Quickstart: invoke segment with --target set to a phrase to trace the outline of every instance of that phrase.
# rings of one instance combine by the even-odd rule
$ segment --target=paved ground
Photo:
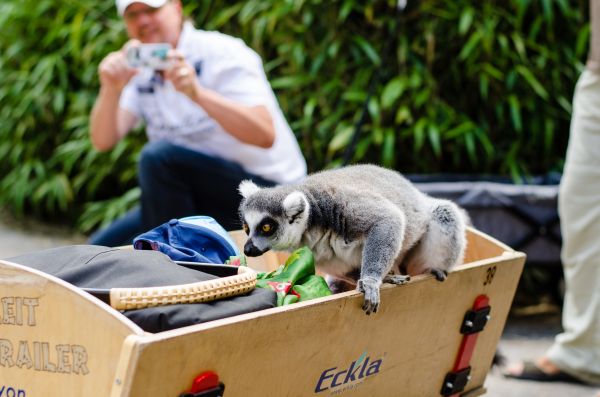
[[[545,314],[512,316],[508,320],[499,348],[508,360],[530,359],[542,354],[548,346],[552,343],[553,335],[560,331],[560,315],[555,307],[555,310],[541,310]],[[42,225],[29,223],[24,225],[0,216],[0,259],[36,250],[65,245],[85,243],[85,237],[71,234],[67,231]],[[592,387],[563,383],[546,384],[534,382],[505,379],[497,368],[490,372],[485,384],[488,390],[486,397],[594,397],[600,390]]]
[[[560,320],[560,313],[547,313],[538,315],[520,316],[511,316],[508,321],[499,345],[500,352],[510,361],[525,359],[532,359],[543,354],[548,347],[552,344],[554,335],[561,331]],[[545,383],[517,380],[504,378],[498,369],[493,369],[487,377],[485,385],[488,390],[486,396],[491,397],[593,397],[600,392],[600,388],[595,388],[583,385],[564,383],[560,382],[554,383]]]
[[[0,212],[0,258],[5,258],[37,250],[66,245],[86,243],[85,236],[75,235],[66,230],[59,227],[52,227],[34,222],[18,222],[8,217],[4,214]]]

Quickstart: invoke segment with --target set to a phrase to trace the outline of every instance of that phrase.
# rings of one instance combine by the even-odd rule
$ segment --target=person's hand
[[[170,67],[165,70],[165,79],[171,81],[175,89],[189,97],[190,99],[195,100],[199,89],[199,84],[196,78],[195,69],[187,62],[179,51],[175,50],[169,51]]]
[[[126,57],[126,52],[129,47],[138,45],[141,43],[137,40],[130,40],[125,44],[121,50],[110,53],[102,60],[98,68],[98,70],[100,81],[102,87],[115,89],[120,92],[123,88],[138,71],[138,70],[129,66]]]

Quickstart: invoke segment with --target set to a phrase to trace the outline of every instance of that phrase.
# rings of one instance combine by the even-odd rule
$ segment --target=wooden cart
[[[192,382],[201,374],[208,378],[218,375],[226,396],[397,396],[482,395],[485,391],[483,385],[504,326],[525,260],[524,255],[477,231],[469,230],[465,265],[458,267],[442,284],[430,276],[420,276],[401,286],[383,285],[381,293],[382,304],[379,313],[367,317],[361,309],[363,298],[360,293],[350,292],[154,334],[146,333],[120,313],[76,287],[46,274],[5,261],[0,261],[0,396],[17,397],[66,396],[79,397],[165,397],[217,395],[222,393],[191,393]],[[262,270],[280,263],[281,257],[269,252],[249,264]],[[466,328],[484,328],[479,332],[462,334]]]

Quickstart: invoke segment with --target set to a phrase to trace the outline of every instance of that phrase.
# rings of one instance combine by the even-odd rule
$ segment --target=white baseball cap
[[[169,0],[116,0],[116,5],[119,15],[123,16],[125,11],[128,6],[134,3],[142,3],[154,8],[162,7]]]

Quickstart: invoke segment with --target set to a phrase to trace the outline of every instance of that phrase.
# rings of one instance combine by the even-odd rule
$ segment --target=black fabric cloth
[[[452,200],[465,209],[470,216],[473,226],[505,243],[514,249],[525,252],[527,256],[527,263],[545,265],[561,265],[560,252],[562,241],[558,211],[558,176],[550,175],[543,178],[539,177],[530,183],[521,185],[510,183],[509,178],[493,178],[468,181],[462,181],[456,176],[425,176],[408,176],[418,189],[434,197]]]
[[[8,261],[36,269],[61,279],[81,288],[93,288],[97,289],[151,287],[186,284],[218,278],[210,274],[178,265],[162,253],[155,251],[144,251],[121,249],[90,245],[75,245],[42,250],[6,259]],[[159,332],[167,330],[269,308],[276,306],[276,295],[273,291],[265,289],[255,289],[248,294],[210,302],[191,304],[180,304],[125,311],[122,313],[147,332]]]

